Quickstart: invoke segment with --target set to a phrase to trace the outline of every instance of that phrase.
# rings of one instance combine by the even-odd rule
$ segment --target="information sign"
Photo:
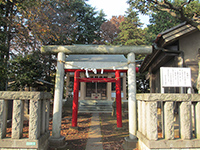
[[[162,67],[160,68],[161,74],[161,87],[191,87],[191,69],[189,68],[172,67]]]

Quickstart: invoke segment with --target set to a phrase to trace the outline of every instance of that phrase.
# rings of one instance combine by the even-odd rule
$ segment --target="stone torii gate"
[[[49,141],[50,141],[50,145],[54,146],[57,145],[61,147],[64,146],[64,142],[65,138],[60,135],[61,128],[62,108],[62,97],[63,93],[64,75],[64,69],[65,53],[66,55],[75,54],[120,54],[127,55],[128,73],[128,106],[129,128],[129,135],[128,139],[131,140],[135,140],[137,139],[136,135],[137,129],[137,117],[136,90],[136,83],[135,58],[135,54],[148,54],[152,52],[152,47],[150,46],[116,46],[94,45],[77,45],[59,46],[53,45],[55,46],[44,46],[41,48],[41,52],[46,53],[58,53],[56,77],[55,90],[54,99],[53,120],[52,136],[51,137]]]

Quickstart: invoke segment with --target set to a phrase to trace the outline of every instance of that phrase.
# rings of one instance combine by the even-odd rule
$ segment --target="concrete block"
[[[67,144],[65,140],[65,138],[66,137],[62,136],[59,138],[54,138],[52,135],[49,139],[49,147],[52,149],[56,148],[55,149],[55,150],[59,150],[64,149],[62,150],[66,149]]]
[[[132,150],[136,148],[137,146],[138,140],[136,139],[130,139],[129,137],[125,137],[125,143],[124,141],[123,146],[124,150]]]

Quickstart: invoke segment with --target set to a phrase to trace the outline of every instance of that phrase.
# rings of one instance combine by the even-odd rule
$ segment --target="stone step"
[[[103,108],[101,109],[106,108],[112,108],[112,105],[79,105],[79,109],[81,107],[85,108],[83,107],[94,107]]]
[[[97,106],[85,106],[83,107],[79,107],[79,110],[86,109],[91,109],[96,110],[94,109],[99,110],[112,110],[112,107],[108,106],[110,107],[100,106],[101,107]]]
[[[108,112],[112,112],[112,109],[103,109],[91,107],[90,108],[88,107],[86,108],[79,108],[79,110],[77,111],[82,112],[88,112],[95,111],[106,112],[104,111]]]
[[[101,100],[80,100],[79,102],[79,106],[83,106],[92,105],[108,105],[112,106],[113,101]]]
[[[101,113],[112,113],[112,106],[108,105],[89,105],[85,106],[79,106],[78,112],[81,113],[82,111],[82,113],[86,112],[91,113],[98,113],[96,112]]]
[[[79,103],[79,107],[78,112],[81,113],[87,113],[85,112],[92,113],[112,113],[112,105],[113,101],[101,100],[80,100]]]
[[[84,111],[85,110],[79,110],[78,113],[110,113],[111,115],[112,111],[96,111],[98,110],[92,111],[88,110]]]

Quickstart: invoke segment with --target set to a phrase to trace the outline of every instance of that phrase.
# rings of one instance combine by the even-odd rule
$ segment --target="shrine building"
[[[76,70],[80,70],[80,75],[79,79],[82,79],[82,82],[79,83],[79,92],[78,96],[79,96],[78,100],[90,100],[111,101],[115,100],[116,96],[115,82],[111,81],[116,79],[115,73],[117,69],[120,73],[121,89],[121,99],[123,100],[127,100],[126,85],[127,80],[126,76],[128,67],[127,66],[127,60],[124,55],[68,55],[66,58],[65,65],[64,65],[66,77],[66,93],[67,97],[66,98],[73,95],[74,73]]]

